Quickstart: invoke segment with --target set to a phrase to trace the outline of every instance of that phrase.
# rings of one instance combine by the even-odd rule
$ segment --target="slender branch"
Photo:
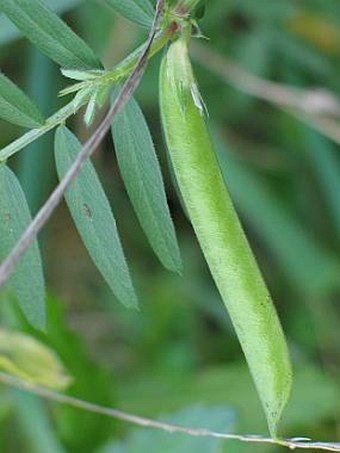
[[[5,284],[18,262],[32,242],[51,216],[55,209],[61,201],[65,192],[73,182],[81,169],[87,160],[96,150],[108,131],[114,117],[126,104],[138,86],[143,75],[148,61],[148,55],[157,31],[164,9],[164,0],[158,0],[154,21],[149,36],[146,48],[140,57],[133,71],[126,81],[104,119],[95,132],[84,145],[76,159],[66,174],[32,221],[9,256],[4,260],[0,267],[0,287]]]
[[[224,79],[246,93],[272,103],[278,104],[285,107],[295,108],[305,112],[317,114],[324,114],[340,116],[340,99],[328,91],[323,88],[311,90],[307,90],[281,84],[264,79],[249,73],[241,68],[232,61],[216,52],[206,46],[196,42],[192,47],[192,55],[199,63]]]
[[[73,84],[63,89],[58,94],[62,96],[96,86],[101,86],[109,84],[111,85],[127,77],[130,72],[134,69],[141,55],[145,50],[148,45],[148,40],[138,47],[112,69],[93,73],[92,71],[80,71],[80,73],[88,75],[91,74],[92,78],[85,78],[81,81]],[[149,50],[148,57],[151,58],[157,53],[166,45],[173,34],[171,24],[168,25],[156,33],[154,40]],[[70,71],[63,69],[61,71],[64,76],[73,79],[72,74],[75,71]]]
[[[201,437],[208,437],[229,440],[237,440],[242,442],[255,443],[271,444],[283,446],[293,449],[317,449],[325,451],[331,451],[340,452],[340,443],[334,442],[315,442],[305,437],[299,437],[284,439],[275,439],[258,435],[245,435],[231,434],[213,431],[203,428],[195,428],[176,425],[155,420],[128,413],[118,409],[102,406],[67,395],[50,390],[41,386],[32,386],[19,379],[7,373],[0,372],[0,381],[5,384],[58,403],[72,406],[90,412],[121,420],[142,427],[155,429],[171,433],[183,433],[190,436]]]
[[[304,121],[340,145],[340,129],[339,125],[340,113],[340,99],[329,91],[323,88],[319,88],[307,90],[281,84],[260,78],[244,70],[227,58],[199,43],[195,43],[192,47],[192,54],[193,58],[207,69],[220,77],[225,81],[242,91],[250,95],[266,101],[284,109],[301,121]]]
[[[0,150],[0,164],[5,161],[10,157],[36,140],[45,134],[50,131],[64,122],[89,100],[89,98],[84,97],[82,103],[76,103],[74,99],[47,119],[45,124],[41,127],[30,130],[23,135]]]
[[[291,110],[290,113],[297,119],[306,123],[325,136],[336,143],[340,145],[340,121],[335,118],[325,115],[321,115],[313,114],[306,112],[302,112],[298,110]]]

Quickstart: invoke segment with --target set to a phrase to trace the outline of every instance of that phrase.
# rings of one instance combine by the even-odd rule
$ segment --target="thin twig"
[[[3,262],[0,267],[0,287],[5,284],[20,259],[49,219],[56,208],[63,198],[65,192],[73,182],[87,160],[92,156],[107,133],[109,129],[113,119],[126,104],[138,86],[146,67],[148,60],[148,54],[156,34],[164,9],[164,0],[158,0],[154,19],[145,50],[140,57],[135,68],[129,76],[107,114],[95,132],[84,145],[76,159],[66,174],[32,221],[10,254]]]
[[[340,99],[324,88],[317,88],[308,90],[285,85],[261,78],[246,71],[226,57],[212,50],[205,45],[196,42],[192,46],[191,52],[194,59],[219,76],[239,89],[251,95],[266,101],[286,107],[297,109],[310,114],[324,114],[332,116],[340,116]]]
[[[183,433],[190,436],[207,437],[229,440],[237,440],[242,442],[272,444],[283,446],[293,449],[317,449],[325,451],[331,451],[340,452],[340,443],[334,442],[315,442],[304,437],[298,437],[287,439],[274,439],[258,435],[245,435],[231,434],[213,431],[203,428],[195,428],[176,425],[147,418],[128,413],[118,409],[102,406],[67,395],[39,386],[32,386],[19,379],[7,373],[0,372],[0,381],[5,384],[28,392],[55,402],[72,406],[86,411],[113,418],[146,428],[150,428],[172,433]]]
[[[30,144],[35,141],[40,137],[66,121],[70,116],[74,115],[77,109],[78,109],[87,103],[89,99],[84,97],[82,103],[76,103],[74,99],[48,118],[43,126],[30,130],[17,139],[10,143],[6,146],[0,150],[0,164],[5,163],[7,160],[9,158],[20,150],[26,147]]]
[[[208,70],[221,77],[224,81],[249,95],[271,103],[280,108],[284,109],[301,121],[306,122],[320,132],[334,141],[340,144],[340,99],[330,91],[323,88],[307,89],[309,90],[289,86],[263,79],[244,70],[228,58],[214,51],[202,44],[197,42],[192,45],[191,53],[194,59]]]

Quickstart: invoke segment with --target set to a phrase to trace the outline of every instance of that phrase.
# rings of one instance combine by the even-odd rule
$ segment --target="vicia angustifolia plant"
[[[60,92],[61,96],[71,96],[71,100],[49,118],[44,118],[32,100],[5,75],[0,73],[0,115],[2,119],[29,129],[26,133],[0,150],[0,285],[7,295],[14,294],[29,322],[38,329],[46,329],[45,290],[42,262],[36,237],[64,196],[70,212],[88,253],[117,299],[127,307],[138,308],[138,302],[112,210],[90,158],[111,127],[118,165],[134,210],[152,248],[162,264],[169,270],[180,273],[182,264],[175,231],[167,201],[160,167],[148,126],[141,110],[132,96],[144,73],[149,59],[161,51],[162,60],[159,72],[159,103],[163,131],[176,186],[214,281],[230,317],[243,351],[266,416],[271,436],[277,437],[278,424],[290,392],[292,377],[291,366],[285,338],[273,303],[232,202],[216,156],[213,142],[209,132],[207,109],[190,61],[189,50],[190,39],[201,36],[198,21],[206,4],[197,0],[158,1],[153,4],[148,0],[106,0],[107,4],[132,21],[150,30],[147,41],[112,68],[105,68],[87,44],[78,36],[41,0],[0,0],[0,9],[36,47],[59,65],[67,86]],[[43,135],[55,129],[55,163],[60,183],[32,220],[24,193],[15,175],[8,165],[12,157]],[[86,143],[82,144],[67,126],[67,121],[81,110],[86,125],[92,125],[97,111],[109,101],[112,107]]]

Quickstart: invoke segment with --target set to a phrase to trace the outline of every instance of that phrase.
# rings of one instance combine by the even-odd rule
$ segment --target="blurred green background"
[[[295,373],[293,393],[282,423],[281,433],[285,436],[308,436],[314,439],[334,440],[340,437],[340,331],[339,327],[340,253],[340,151],[337,144],[313,128],[315,118],[323,125],[330,121],[337,126],[336,114],[315,115],[291,106],[277,106],[243,92],[215,71],[202,52],[218,52],[223,61],[258,77],[304,90],[327,89],[336,95],[340,89],[340,3],[336,0],[208,0],[204,18],[200,22],[201,31],[209,40],[197,41],[193,53],[199,85],[209,112],[209,122],[226,178],[249,239],[273,296],[289,342]],[[94,160],[112,205],[141,304],[140,312],[129,311],[116,302],[89,258],[64,205],[58,209],[40,237],[49,291],[49,330],[47,335],[34,332],[21,317],[15,306],[2,306],[2,324],[28,332],[56,350],[75,381],[68,393],[89,401],[143,415],[193,426],[202,426],[226,432],[266,434],[265,420],[235,334],[209,274],[190,226],[182,210],[171,181],[160,125],[158,102],[158,73],[160,56],[156,56],[151,62],[136,96],[146,115],[163,169],[169,202],[178,233],[184,264],[183,276],[174,275],[161,268],[148,245],[130,204],[117,168],[110,137],[103,143]],[[193,438],[144,430],[104,417],[44,401],[30,395],[0,386],[0,452],[93,452],[97,453],[124,452],[253,452],[282,451],[278,447]],[[96,51],[107,67],[111,67],[144,40],[147,32],[119,17],[103,0],[48,1]],[[47,116],[64,104],[56,94],[69,83],[62,78],[57,67],[17,34],[0,16],[0,63],[2,70],[35,99]],[[10,161],[23,186],[34,214],[56,183],[52,149],[53,134],[44,137]],[[0,121],[0,147],[4,146],[22,133],[19,128]],[[71,123],[79,138],[85,139],[90,133],[79,115]]]

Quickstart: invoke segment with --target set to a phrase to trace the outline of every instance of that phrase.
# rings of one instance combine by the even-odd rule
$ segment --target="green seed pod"
[[[170,156],[180,191],[200,245],[213,277],[228,311],[242,347],[265,412],[270,432],[274,438],[277,434],[277,426],[290,392],[292,377],[289,355],[283,332],[276,312],[229,195],[218,164],[204,117],[204,109],[190,63],[186,38],[182,37],[170,45],[162,61],[160,77],[160,103],[163,127]]]

